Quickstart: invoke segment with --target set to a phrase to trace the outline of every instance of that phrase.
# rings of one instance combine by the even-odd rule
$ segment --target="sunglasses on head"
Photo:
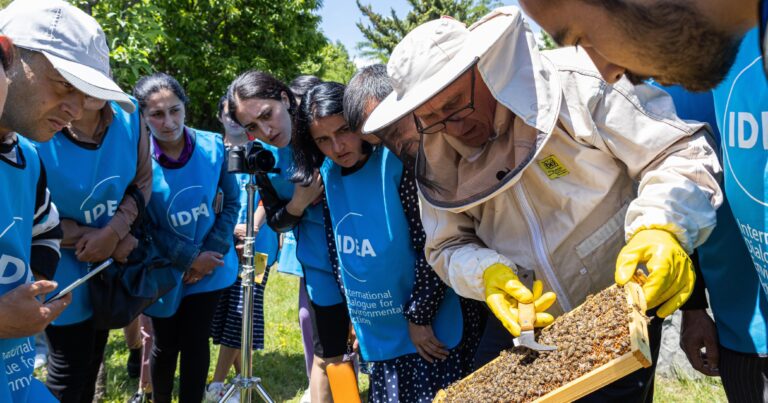
[[[13,62],[14,51],[13,46],[12,40],[8,37],[4,35],[0,35],[0,62],[5,70],[9,69]]]

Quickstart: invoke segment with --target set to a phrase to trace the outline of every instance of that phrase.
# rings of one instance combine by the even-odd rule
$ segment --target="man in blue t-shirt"
[[[709,376],[721,376],[727,396],[732,401],[761,401],[765,387],[763,375],[766,367],[768,351],[767,326],[768,299],[763,292],[748,249],[740,234],[740,230],[726,199],[718,212],[718,224],[705,244],[698,248],[693,258],[697,269],[697,287],[689,300],[682,308],[681,346],[694,368]],[[712,126],[718,145],[720,141],[715,114],[715,106],[712,93],[691,93],[678,86],[664,88],[673,97],[678,115],[683,118],[707,122]],[[714,320],[706,313],[707,299],[704,290],[706,284]]]

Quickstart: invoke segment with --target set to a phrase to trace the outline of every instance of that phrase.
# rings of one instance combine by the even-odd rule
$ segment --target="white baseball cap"
[[[88,96],[99,99],[117,102],[125,111],[132,113],[135,109],[135,105],[130,99],[110,77],[109,52],[104,32],[96,20],[74,6],[60,0],[16,0],[0,12],[0,32],[13,40],[15,46],[42,53],[52,65],[69,83]]]

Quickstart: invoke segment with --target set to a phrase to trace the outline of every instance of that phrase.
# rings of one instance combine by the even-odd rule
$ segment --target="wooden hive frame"
[[[647,329],[649,319],[644,315],[647,307],[641,286],[634,282],[630,282],[624,286],[630,311],[629,325],[630,351],[548,393],[533,402],[540,403],[570,402],[597,390],[641,368],[650,367],[652,362]],[[442,403],[446,397],[446,391],[440,390],[434,399],[434,403]],[[459,382],[465,382],[471,379],[475,374],[471,374]],[[484,367],[478,370],[482,371]]]

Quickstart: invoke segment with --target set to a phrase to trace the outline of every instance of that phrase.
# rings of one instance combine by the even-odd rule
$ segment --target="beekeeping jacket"
[[[616,257],[627,240],[643,229],[663,229],[673,234],[688,253],[704,242],[716,223],[715,212],[723,199],[719,184],[722,169],[710,143],[709,126],[677,119],[671,98],[664,91],[647,85],[633,86],[626,78],[613,85],[606,84],[584,51],[568,48],[539,53],[532,35],[522,22],[478,62],[479,74],[497,101],[492,137],[483,147],[468,147],[444,133],[423,135],[417,163],[423,222],[427,237],[426,256],[441,278],[463,296],[484,301],[483,270],[498,262],[516,269],[532,270],[559,299],[550,312],[558,314],[578,306],[589,295],[613,284]]]

